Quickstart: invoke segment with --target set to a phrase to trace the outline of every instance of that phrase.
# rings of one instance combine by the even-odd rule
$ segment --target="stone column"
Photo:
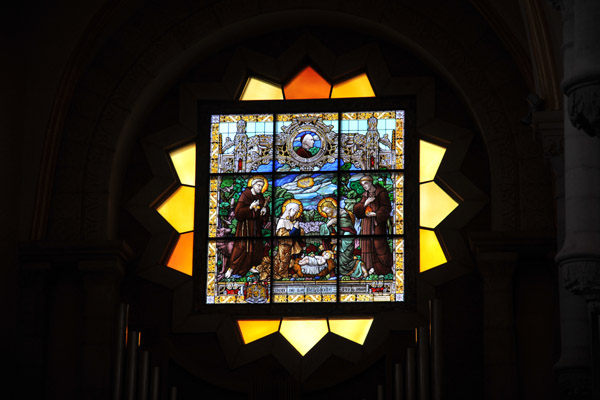
[[[584,298],[588,303],[591,320],[595,321],[600,310],[600,140],[596,137],[600,135],[600,40],[600,2],[593,0],[552,0],[553,4],[563,13],[563,49],[564,77],[562,85],[566,98],[568,117],[565,124],[565,238],[564,243],[556,259],[560,266],[561,282],[567,290]],[[600,344],[595,324],[588,324],[592,348],[589,356],[595,369],[589,380],[582,379],[573,383],[571,391],[565,391],[566,385],[562,385],[563,398],[600,398],[600,387],[591,387],[590,382],[600,382],[600,359],[591,355],[598,352],[594,348]]]
[[[121,282],[125,268],[124,264],[131,254],[127,246],[117,242],[112,242],[83,249],[78,266],[83,278],[84,292],[83,338],[81,359],[83,392],[85,399],[110,398],[112,391],[112,371],[114,367],[115,329],[117,321],[116,312],[120,301],[119,292]]]
[[[483,280],[484,300],[484,378],[485,390],[484,395],[486,400],[517,399],[518,395],[517,368],[515,335],[516,331],[513,300],[514,294],[514,276],[517,266],[517,254],[512,252],[486,252],[477,254],[477,264]]]
[[[21,326],[23,349],[19,358],[24,361],[32,357],[33,362],[29,361],[22,366],[27,369],[24,379],[30,378],[31,385],[23,387],[25,398],[98,399],[111,398],[111,383],[114,360],[116,313],[119,297],[119,290],[124,271],[124,264],[131,254],[129,248],[121,242],[86,243],[42,242],[31,242],[21,247],[22,284],[24,296],[21,317]],[[36,334],[29,339],[30,327],[35,327]],[[45,372],[46,385],[40,383]]]
[[[600,35],[600,2],[593,0],[554,0],[555,5],[559,6],[563,14],[563,52],[565,68],[562,89],[568,97],[568,107],[569,117],[573,126],[584,131],[591,136],[600,136],[600,43],[598,39]]]
[[[45,360],[48,353],[46,340],[51,330],[47,323],[46,318],[51,308],[49,298],[52,282],[51,263],[31,260],[21,260],[21,269],[19,275],[20,295],[17,314],[17,331],[15,337],[16,341],[13,345],[15,349],[15,364],[12,368],[16,370],[16,375],[6,387],[6,392],[9,398],[20,398],[27,399],[44,398],[44,393],[46,389],[43,384],[33,384],[43,382],[46,371]],[[66,375],[71,371],[65,371]]]
[[[587,304],[583,298],[572,293],[565,289],[563,285],[559,284],[561,356],[554,368],[558,376],[558,382],[561,394],[561,398],[566,399],[588,396],[583,394],[590,385],[590,341]],[[544,151],[544,156],[551,166],[554,178],[554,189],[556,208],[557,234],[557,249],[563,248],[566,227],[565,214],[565,165],[564,148],[565,116],[563,111],[546,111],[533,114],[533,125],[534,133],[542,140]],[[574,130],[567,119],[568,129]]]

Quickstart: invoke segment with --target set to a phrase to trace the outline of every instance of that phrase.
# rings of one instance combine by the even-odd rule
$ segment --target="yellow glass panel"
[[[420,143],[420,182],[432,181],[434,179],[446,151],[446,148],[421,140]]]
[[[308,66],[288,83],[284,88],[285,98],[288,99],[306,99],[329,98],[330,95],[331,85],[312,68]]]
[[[445,255],[434,231],[420,229],[420,273],[438,266],[447,262]]]
[[[267,336],[276,332],[279,330],[280,322],[279,318],[276,320],[237,320],[238,324],[244,343],[247,344]]]
[[[170,153],[170,156],[178,176],[182,184],[186,185],[195,186],[196,153],[196,144],[192,144],[180,148]]]
[[[280,332],[297,351],[303,356],[328,333],[328,327],[326,319],[292,319],[284,318],[281,324]]]
[[[364,73],[335,85],[332,90],[331,98],[342,98],[365,97],[376,97],[366,73]]]
[[[283,100],[283,94],[281,86],[277,85],[258,79],[259,78],[250,77],[247,81],[246,85],[239,99],[244,101],[253,100]]]
[[[157,211],[180,233],[192,231],[194,227],[194,199],[195,189],[191,187],[183,186],[175,191],[168,199],[157,208]]]
[[[167,263],[167,266],[190,276],[192,276],[193,243],[194,236],[193,232],[189,232],[180,235],[176,245]]]
[[[352,319],[333,319],[329,318],[329,325],[331,332],[362,345],[363,345],[372,324],[374,318]]]
[[[434,182],[420,184],[420,226],[433,229],[457,207],[458,203],[452,199],[449,195]]]

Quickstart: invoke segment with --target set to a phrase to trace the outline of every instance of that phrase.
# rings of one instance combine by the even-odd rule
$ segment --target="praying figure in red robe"
[[[245,276],[247,272],[261,264],[263,257],[263,250],[262,229],[266,221],[269,221],[269,210],[262,192],[264,187],[267,183],[264,177],[260,176],[252,178],[249,182],[249,187],[242,192],[234,210],[234,214],[237,221],[235,237],[246,237],[247,239],[239,240],[235,241],[229,262],[229,267],[224,276],[228,278],[233,275]]]
[[[353,208],[356,217],[361,218],[360,244],[361,250],[361,259],[366,263],[366,268],[370,274],[384,275],[392,272],[393,258],[387,240],[387,222],[390,217],[391,209],[391,205],[388,192],[379,184],[374,184],[371,176],[366,175],[360,179],[360,183],[364,190],[361,200]],[[369,235],[383,235],[378,237],[367,236]]]

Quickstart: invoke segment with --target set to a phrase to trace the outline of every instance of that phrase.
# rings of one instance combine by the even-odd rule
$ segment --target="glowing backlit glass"
[[[240,98],[240,100],[246,101],[253,100],[283,100],[283,94],[281,86],[258,79],[259,78],[250,77],[248,80]]]
[[[332,91],[331,98],[344,98],[367,97],[376,97],[366,73],[364,73],[355,77],[334,85]]]
[[[331,89],[331,85],[312,68],[308,66],[292,79],[284,88],[285,98],[288,99],[310,99],[329,98]]]
[[[196,157],[196,147],[195,143],[183,147],[171,152],[170,155],[172,162],[181,183],[184,185],[195,186]]]
[[[446,151],[446,148],[421,140],[420,143],[420,182],[427,182],[434,179]]]
[[[195,190],[193,187],[181,186],[163,203],[156,210],[180,233],[192,231],[194,227],[194,204]]]
[[[330,331],[336,334],[361,345],[364,344],[372,323],[373,318],[357,319],[336,319],[330,318],[329,323]]]
[[[420,232],[420,273],[438,266],[447,262],[447,261],[442,248],[436,236],[435,232],[431,230],[421,229]]]
[[[433,229],[449,215],[458,205],[449,195],[434,182],[420,184],[420,194],[421,198],[420,203],[420,223],[422,227],[430,228]]]
[[[244,344],[247,344],[267,336],[274,333],[278,331],[280,326],[280,319],[274,320],[237,320],[238,324],[242,337]]]
[[[311,191],[325,179],[331,182],[338,180],[321,174],[318,178],[301,175],[310,163],[327,152],[329,164],[317,164],[312,168],[316,171],[334,171],[348,167],[350,172],[377,167],[395,170],[404,168],[404,114],[387,116],[380,112],[372,114],[377,120],[376,129],[382,140],[373,149],[376,159],[359,150],[369,149],[369,143],[362,144],[354,138],[368,137],[370,113],[317,114],[324,125],[321,131],[305,132],[292,126],[294,119],[304,115],[283,115],[276,117],[270,114],[243,116],[221,116],[212,122],[212,131],[210,172],[247,172],[267,174],[265,184],[288,188],[291,184],[306,191]],[[196,150],[195,144],[190,144],[169,153],[182,186],[156,209],[181,234],[166,265],[190,276],[192,272],[194,195]],[[420,165],[421,199],[420,226],[433,229],[459,205],[433,181],[447,149],[425,141],[420,141]],[[368,78],[364,73],[337,84],[333,87],[311,67],[307,67],[285,86],[285,98],[327,98],[331,92],[331,98],[354,97],[373,97],[374,93]],[[310,289],[305,286],[302,292],[295,293],[276,289],[282,277],[275,277],[275,292],[266,294],[270,302],[306,302],[373,301],[373,293],[367,295],[339,293],[339,298],[323,285]],[[218,257],[223,247],[231,248],[236,242],[217,242],[209,243],[209,291],[213,290],[208,302],[236,303],[247,302],[239,284],[229,284],[237,289],[237,296],[215,294],[219,280],[223,279],[222,262]],[[215,238],[223,236],[235,237],[235,227],[223,228],[218,217],[225,211],[220,203],[223,197],[218,188],[223,183],[212,178],[209,199],[209,236]],[[434,231],[421,229],[421,271],[426,270],[447,262]],[[251,76],[239,100],[283,100],[282,87]],[[403,235],[403,174],[389,175],[395,201],[391,217],[393,233]],[[397,293],[390,293],[390,301],[403,300],[403,239],[390,244]],[[341,159],[337,160],[337,142],[326,142],[327,129],[340,133],[343,143],[350,141],[358,145],[357,150],[342,148]],[[275,157],[274,162],[270,160],[273,133],[288,132],[291,137],[289,144],[283,142],[276,150],[276,154],[288,154],[287,159]],[[262,248],[274,253],[276,261],[279,250],[287,245],[285,240],[274,241],[274,248],[270,249],[270,242],[264,242]],[[240,153],[233,144],[240,132],[249,138],[248,145]],[[277,177],[268,175],[275,171],[295,171],[299,173],[295,178],[288,174]],[[273,211],[278,218],[284,211],[283,202],[276,200]],[[327,242],[313,242],[319,248],[328,247]],[[273,190],[262,196],[272,202]],[[337,269],[339,253],[332,257]],[[312,201],[323,200],[313,194]],[[360,161],[352,158],[360,153]],[[309,200],[307,208],[315,208]],[[295,265],[296,271],[302,271],[302,267]],[[360,254],[360,246],[353,251]],[[274,232],[263,232],[267,237]],[[312,267],[314,272],[323,267]],[[306,138],[307,133],[312,140]]]
[[[173,269],[177,270],[190,276],[192,276],[193,254],[193,240],[194,236],[193,232],[189,232],[180,235],[168,261],[167,266]]]
[[[293,347],[303,356],[319,342],[328,332],[328,325],[326,319],[300,319],[284,318],[281,323],[280,332]]]
[[[270,303],[388,302],[404,301],[404,110],[383,111],[238,115],[211,115],[211,162],[208,177],[208,270],[206,292],[207,304]]]

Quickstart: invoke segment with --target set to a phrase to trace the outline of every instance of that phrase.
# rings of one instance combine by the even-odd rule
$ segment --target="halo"
[[[323,211],[323,203],[325,203],[327,201],[331,201],[336,208],[338,205],[337,200],[331,197],[327,197],[320,200],[317,206],[317,210],[322,217],[328,218],[327,214]]]
[[[296,219],[302,214],[303,210],[303,206],[301,202],[298,200],[293,198],[285,201],[282,206],[282,215],[285,210],[285,207],[290,203],[295,203],[297,204],[299,208],[298,211],[294,217],[294,219]]]
[[[267,190],[269,185],[267,179],[263,176],[259,175],[251,177],[248,181],[247,186],[250,187],[252,186],[252,182],[257,179],[261,179],[263,182],[263,187],[261,191],[263,193]]]

